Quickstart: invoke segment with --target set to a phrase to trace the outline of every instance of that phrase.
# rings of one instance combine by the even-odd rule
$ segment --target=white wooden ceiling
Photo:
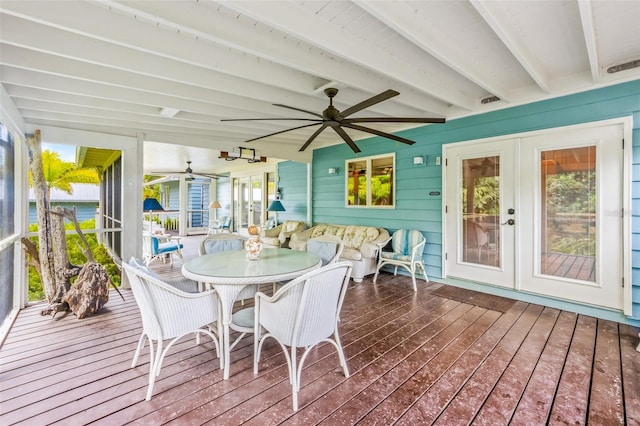
[[[585,0],[513,1],[453,0],[439,1],[353,1],[335,0],[301,1],[149,1],[1,0],[0,5],[0,82],[26,123],[133,136],[140,133],[155,144],[145,148],[154,154],[145,159],[145,170],[184,170],[187,159],[200,172],[217,172],[219,151],[245,145],[268,157],[309,161],[312,148],[343,142],[329,128],[304,152],[297,151],[316,127],[289,132],[247,144],[248,139],[300,125],[297,121],[221,122],[226,118],[314,117],[272,105],[278,103],[321,113],[329,103],[321,88],[339,88],[334,104],[341,110],[390,88],[401,94],[361,112],[357,116],[443,117],[447,120],[601,87],[640,78],[640,67],[608,74],[608,67],[640,59],[640,1]],[[159,115],[163,106],[180,110],[173,119]],[[397,125],[371,125],[388,133],[408,127]],[[355,141],[369,135],[347,130]],[[498,97],[500,101],[482,104],[483,98]]]

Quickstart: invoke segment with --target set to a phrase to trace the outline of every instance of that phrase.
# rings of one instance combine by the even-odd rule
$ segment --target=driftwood
[[[88,262],[82,268],[75,283],[63,297],[63,302],[67,303],[73,313],[80,319],[97,312],[108,302],[109,296],[109,288],[110,278],[102,265],[94,262]]]
[[[76,217],[76,210],[64,209],[60,207],[50,210],[47,184],[44,177],[40,141],[39,129],[33,137],[27,138],[30,157],[30,168],[35,196],[39,231],[39,248],[30,240],[23,238],[24,248],[30,258],[29,264],[33,266],[40,275],[48,305],[40,314],[55,316],[57,312],[70,310],[80,319],[97,312],[107,303],[109,294],[109,284],[113,285],[123,299],[122,295],[112,282],[104,267],[95,261],[88,242],[81,230]],[[71,264],[68,255],[66,233],[64,226],[64,218],[72,221],[81,241],[80,248],[88,261],[83,267]],[[78,277],[72,286],[73,277]]]

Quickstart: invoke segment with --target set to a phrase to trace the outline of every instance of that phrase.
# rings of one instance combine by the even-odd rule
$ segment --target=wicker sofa
[[[285,222],[275,227],[276,228],[261,230],[260,239],[265,247],[272,247],[289,248],[289,241],[292,234],[303,231],[305,228],[305,223],[301,221],[286,220]]]
[[[364,276],[375,273],[376,269],[378,254],[391,238],[390,234],[386,229],[359,225],[348,225],[318,224],[304,231],[292,234],[289,243],[290,249],[305,250],[307,241],[311,238],[315,238],[324,235],[333,235],[341,238],[344,244],[344,249],[339,260],[348,260],[353,264],[352,277],[355,282],[361,282]]]

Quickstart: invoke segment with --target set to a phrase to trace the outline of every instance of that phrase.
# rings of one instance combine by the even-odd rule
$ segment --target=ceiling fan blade
[[[321,127],[313,133],[305,143],[299,150],[301,152],[305,150],[315,139],[328,125],[324,122]]]
[[[195,177],[199,177],[213,179],[218,179],[222,176],[216,174],[202,173],[193,173],[192,176]]]
[[[295,118],[246,118],[242,119],[221,119],[220,121],[228,122],[235,121],[308,121],[321,122],[322,120],[315,119]]]
[[[322,115],[314,112],[298,108],[282,104],[272,104],[275,106],[286,108],[302,112],[313,115],[320,118],[321,119],[323,118]]]
[[[399,92],[390,89],[381,93],[348,108],[341,113],[344,118],[352,114],[393,97],[399,95]]]
[[[374,122],[383,123],[445,123],[447,119],[441,118],[422,118],[400,117],[372,117],[368,118],[358,118],[348,119],[342,120],[341,124],[362,123],[376,123]]]
[[[258,137],[247,140],[246,142],[250,142],[272,136],[283,133],[288,132],[299,129],[317,125],[321,123],[321,122],[317,120],[312,120],[314,121],[318,121],[318,122],[311,124],[309,124],[288,129],[272,133]]]
[[[348,144],[355,153],[357,153],[361,152],[361,151],[354,142],[344,130],[343,128],[338,125],[334,125],[336,126],[331,126],[336,133],[341,136],[344,141]]]
[[[415,141],[400,137],[392,134],[361,126],[353,124],[343,124],[344,127],[346,127],[365,132],[386,138],[390,139],[410,145],[415,144]]]

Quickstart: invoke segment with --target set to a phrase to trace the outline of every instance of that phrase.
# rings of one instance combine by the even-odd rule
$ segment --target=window
[[[0,123],[0,324],[2,324],[13,308],[14,296],[14,277],[15,251],[12,237],[16,232],[14,220],[15,214],[15,196],[14,189],[19,187],[15,174],[14,166],[15,162],[15,147],[13,138],[6,127]]]
[[[395,204],[394,182],[395,158],[394,154],[386,154],[382,156],[376,156],[346,161],[347,179],[347,205],[353,207],[368,207],[393,208]]]

